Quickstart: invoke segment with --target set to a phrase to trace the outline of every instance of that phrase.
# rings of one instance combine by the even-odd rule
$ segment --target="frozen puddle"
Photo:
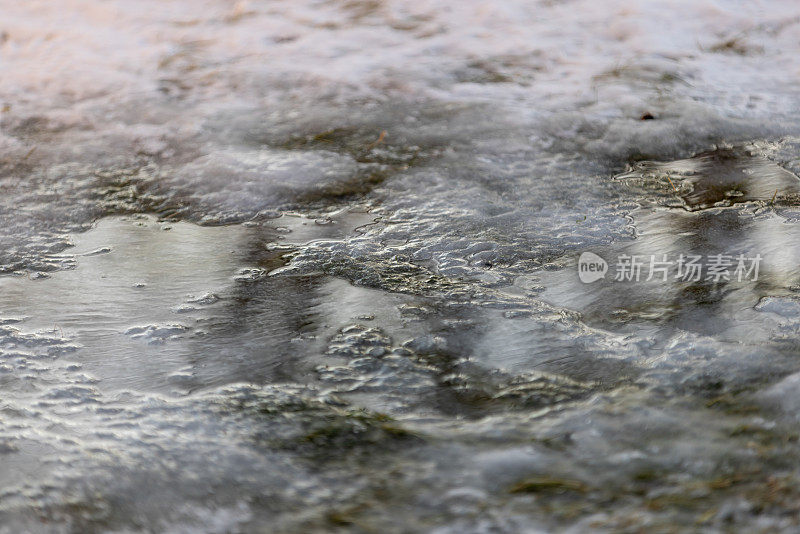
[[[73,236],[74,247],[65,252],[76,257],[75,269],[55,272],[43,279],[21,276],[0,278],[0,291],[3,297],[2,317],[24,318],[17,327],[66,340],[77,349],[74,358],[86,372],[97,378],[99,388],[130,388],[166,391],[179,388],[263,377],[276,362],[266,357],[261,361],[247,361],[257,346],[268,352],[298,335],[305,320],[303,296],[312,292],[313,281],[274,283],[264,275],[255,288],[236,279],[246,270],[267,273],[283,265],[283,257],[294,245],[321,238],[337,237],[372,218],[365,214],[349,214],[345,221],[326,220],[324,224],[312,219],[285,216],[268,225],[206,227],[185,223],[163,223],[149,217],[113,217],[100,220],[93,230]]]
[[[800,524],[800,393],[800,179],[798,97],[800,2],[638,1],[503,2],[338,0],[289,2],[152,0],[4,2],[0,22],[0,273],[0,357],[0,533],[357,532],[797,532]],[[619,256],[762,255],[758,281],[659,279],[612,282]],[[574,264],[585,251],[611,263],[606,279],[582,284]]]
[[[72,235],[75,267],[37,280],[22,276],[0,278],[4,306],[0,312],[0,383],[4,389],[0,435],[2,524],[16,531],[40,531],[42,524],[65,521],[80,531],[83,525],[126,528],[136,524],[146,530],[197,529],[217,525],[220,532],[235,530],[240,523],[274,521],[272,505],[251,504],[259,498],[283,508],[290,502],[316,506],[348,497],[345,490],[332,497],[318,475],[302,466],[303,459],[317,450],[335,450],[336,444],[321,441],[330,427],[343,434],[345,449],[405,439],[383,421],[303,383],[314,382],[315,367],[336,359],[325,354],[325,344],[341,326],[361,322],[398,323],[406,297],[386,295],[323,276],[269,276],[293,246],[313,240],[341,238],[374,218],[364,213],[339,213],[323,221],[285,216],[265,224],[207,227],[184,223],[165,223],[146,216],[105,218],[87,233]],[[243,269],[268,273],[254,279],[240,279]],[[134,508],[119,505],[138,494]]]
[[[44,522],[67,522],[78,530],[204,531],[213,522],[220,532],[253,530],[256,525],[277,525],[275,531],[296,531],[308,522],[324,532],[341,518],[390,515],[412,495],[426,503],[413,530],[446,517],[457,519],[477,508],[497,511],[489,520],[507,531],[520,531],[532,510],[546,518],[552,509],[568,515],[577,503],[596,515],[607,510],[608,499],[624,496],[608,523],[635,513],[644,521],[694,520],[706,512],[697,505],[669,505],[692,488],[705,494],[703,502],[720,509],[735,502],[738,483],[759,496],[797,451],[782,446],[797,430],[790,411],[798,402],[789,392],[796,382],[800,235],[784,209],[766,207],[762,191],[758,199],[695,210],[644,202],[630,214],[636,237],[591,249],[612,263],[607,279],[588,284],[579,282],[572,255],[555,259],[550,270],[531,270],[509,288],[490,278],[471,279],[439,268],[439,277],[384,246],[398,226],[369,213],[340,211],[318,219],[286,215],[269,221],[211,227],[139,216],[102,218],[90,231],[70,236],[74,246],[59,254],[71,268],[42,275],[0,277],[0,383],[6,393],[1,407],[0,454],[6,468],[0,472],[0,520],[20,531],[34,531]],[[615,256],[661,254],[761,254],[764,258],[758,282],[659,281],[612,282]],[[487,252],[481,243],[466,252]],[[308,510],[307,520],[291,511]]]
[[[75,247],[68,251],[77,257],[76,269],[53,273],[48,279],[32,281],[23,277],[5,277],[0,280],[4,315],[25,317],[22,327],[31,330],[47,331],[66,338],[82,349],[76,355],[86,372],[100,379],[100,387],[117,386],[162,389],[169,386],[171,377],[187,366],[191,367],[189,347],[173,341],[195,339],[203,334],[203,324],[220,311],[221,305],[194,306],[189,313],[177,314],[175,308],[186,305],[204,294],[229,293],[236,268],[246,263],[247,241],[256,231],[239,226],[219,227],[202,227],[184,223],[172,224],[159,223],[150,218],[110,218],[101,220],[93,230],[73,236]]]

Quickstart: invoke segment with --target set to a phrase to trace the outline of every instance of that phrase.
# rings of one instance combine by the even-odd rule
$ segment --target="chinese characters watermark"
[[[614,281],[620,282],[661,281],[675,280],[689,282],[709,281],[715,283],[723,281],[757,281],[762,258],[760,254],[750,257],[743,254],[734,255],[728,254],[697,255],[687,254],[632,255],[620,254],[614,266]],[[585,283],[590,283],[605,277],[610,265],[601,257],[588,251],[580,255],[578,266],[579,279]]]

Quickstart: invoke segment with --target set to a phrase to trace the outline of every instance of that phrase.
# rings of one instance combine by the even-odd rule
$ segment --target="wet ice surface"
[[[0,532],[212,532],[383,531],[488,532],[692,530],[795,531],[798,527],[800,264],[800,128],[797,122],[798,8],[794,3],[642,2],[630,7],[591,2],[368,2],[90,2],[69,0],[5,5],[0,20],[0,337]],[[760,279],[611,281],[618,255],[762,255]],[[575,263],[582,252],[597,253],[613,264],[607,279],[581,284]]]

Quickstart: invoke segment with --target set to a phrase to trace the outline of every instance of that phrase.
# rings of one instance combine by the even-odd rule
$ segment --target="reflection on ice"
[[[691,0],[660,2],[391,0],[259,1],[61,0],[4,3],[0,22],[0,356],[0,529],[12,532],[347,532],[729,531],[795,532],[800,521],[797,375],[800,282],[797,85],[800,8],[795,0],[746,3]],[[617,257],[761,256],[758,280],[674,278],[614,282]],[[589,251],[611,263],[605,278],[581,283],[573,263]]]

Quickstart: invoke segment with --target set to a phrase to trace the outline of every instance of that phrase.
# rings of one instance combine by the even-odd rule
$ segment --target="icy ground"
[[[400,0],[112,0],[0,1],[0,532],[416,532],[457,533],[705,531],[796,532],[800,529],[800,254],[800,5],[796,1]],[[603,255],[761,255],[759,280],[661,281],[580,283],[575,264],[583,251]]]

